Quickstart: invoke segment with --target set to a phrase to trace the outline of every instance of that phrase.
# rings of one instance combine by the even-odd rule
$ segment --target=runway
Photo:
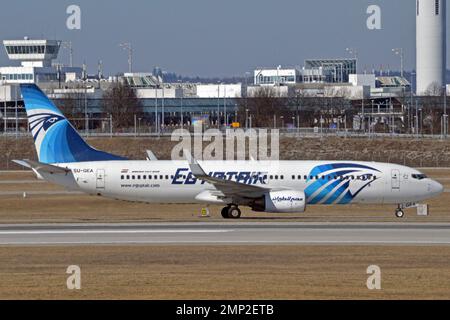
[[[177,245],[273,245],[277,244],[322,245],[450,245],[450,224],[422,223],[272,223],[249,223],[226,222],[222,223],[164,223],[142,224],[34,224],[0,225],[0,245],[97,245],[101,244],[112,245],[130,245],[135,244],[158,245],[170,244]]]

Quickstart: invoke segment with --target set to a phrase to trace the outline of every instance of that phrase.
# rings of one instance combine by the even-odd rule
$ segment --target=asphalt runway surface
[[[155,245],[171,244],[176,245],[239,245],[246,244],[257,245],[294,244],[313,245],[317,244],[332,245],[450,245],[450,224],[438,223],[288,223],[267,223],[225,222],[223,223],[159,223],[137,224],[32,224],[0,225],[0,245],[93,245],[97,244],[120,245],[140,244]]]

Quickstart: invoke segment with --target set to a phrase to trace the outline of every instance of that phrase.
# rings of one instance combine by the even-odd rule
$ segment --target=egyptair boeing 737
[[[238,218],[242,215],[239,206],[248,206],[254,211],[276,213],[303,213],[309,205],[384,204],[396,204],[396,217],[404,217],[404,208],[438,195],[443,191],[442,185],[415,169],[395,164],[355,161],[198,161],[186,153],[186,161],[144,161],[133,160],[94,149],[86,143],[62,113],[35,84],[22,84],[21,90],[39,161],[27,160],[15,160],[15,162],[32,169],[38,177],[70,189],[114,199],[154,203],[192,203],[223,204],[221,213],[224,218]]]

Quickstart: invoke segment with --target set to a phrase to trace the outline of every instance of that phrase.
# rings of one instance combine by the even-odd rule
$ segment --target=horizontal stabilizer
[[[20,165],[34,170],[38,172],[44,172],[52,174],[60,173],[65,174],[72,171],[69,169],[60,167],[52,165],[46,164],[31,160],[13,160],[15,163]]]

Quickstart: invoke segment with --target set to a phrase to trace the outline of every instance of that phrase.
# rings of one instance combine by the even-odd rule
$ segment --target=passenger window
[[[304,180],[307,180],[308,179],[306,175],[304,175]]]
[[[124,175],[121,175],[121,180],[125,179],[124,178]]]
[[[275,180],[278,180],[278,175],[275,175]]]
[[[298,175],[297,179],[298,177],[298,180],[301,180],[301,175]]]
[[[167,176],[166,174],[165,179],[168,180],[169,178],[168,174]]]
[[[159,178],[158,177],[157,175],[154,175],[154,178],[155,180]]]
[[[129,174],[128,176],[127,174],[126,179],[129,180],[130,178]]]
[[[132,179],[135,180],[135,176],[133,174]]]
[[[284,180],[284,175],[281,175],[280,178],[282,180]]]
[[[292,175],[292,180],[295,180],[295,175]]]
[[[140,180],[141,178],[140,174],[139,176],[138,174],[137,179]]]
[[[273,179],[273,175],[270,175],[270,179],[272,180]]]

